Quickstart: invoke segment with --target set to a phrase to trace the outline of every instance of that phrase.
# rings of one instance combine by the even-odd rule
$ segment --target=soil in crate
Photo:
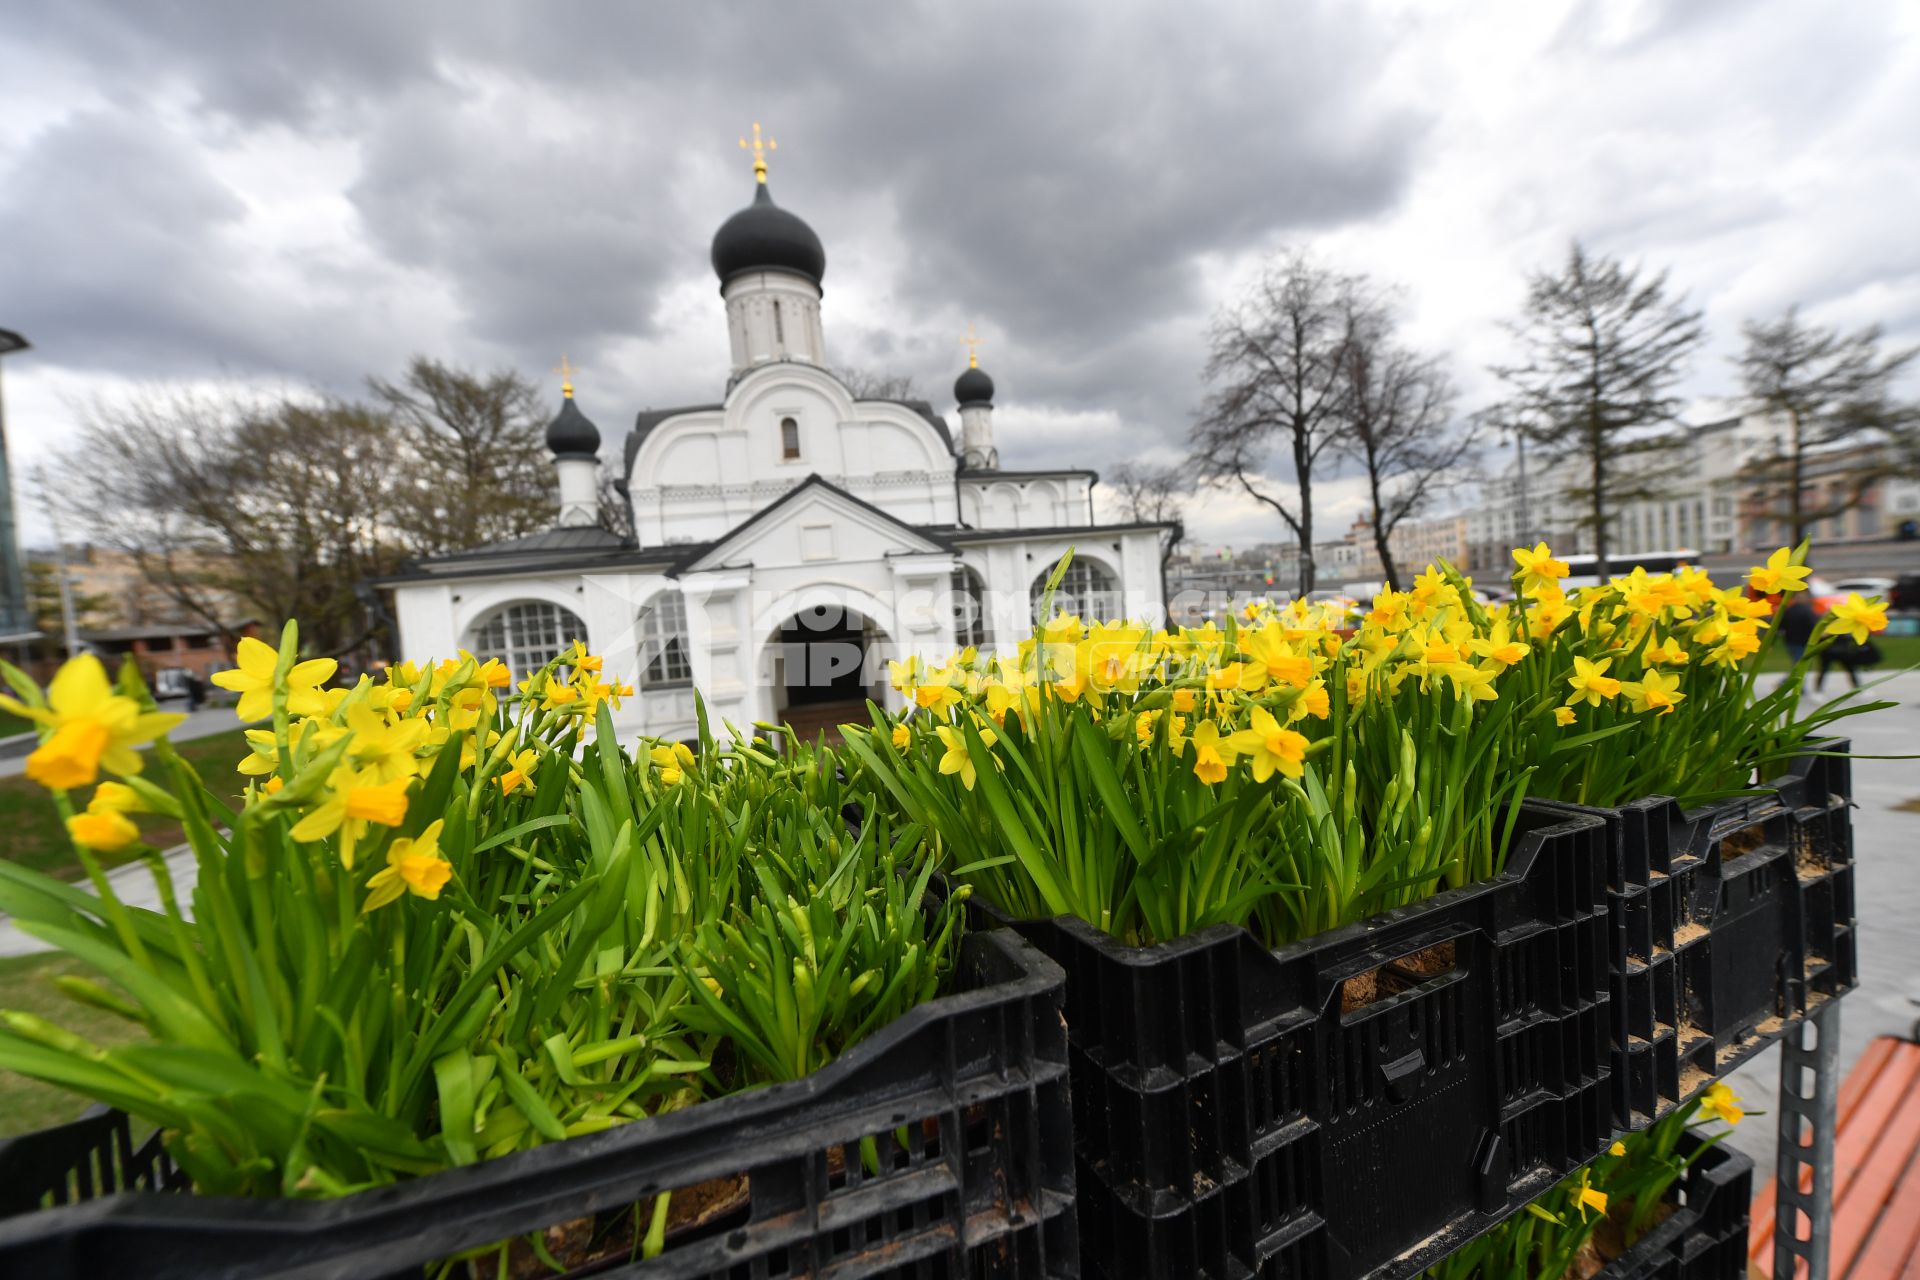
[[[1594,1280],[1743,1280],[1747,1275],[1747,1251],[1750,1207],[1753,1191],[1753,1164],[1747,1156],[1722,1142],[1702,1151],[1670,1194],[1671,1209],[1641,1239],[1590,1273]],[[1682,1138],[1681,1153],[1697,1151],[1702,1141],[1696,1133]]]
[[[1242,928],[1218,927],[1152,948],[1127,948],[1077,919],[1011,922],[1068,972],[1067,1008],[1085,1258],[1109,1280],[1260,1274],[1342,1279],[1409,1275],[1496,1222],[1604,1148],[1609,1138],[1604,828],[1598,820],[1527,809],[1504,875],[1275,952],[1263,948]]]
[[[1598,815],[1609,827],[1608,891],[1613,935],[1610,946],[1614,1121],[1622,1129],[1641,1130],[1776,1039],[1818,1004],[1857,986],[1850,768],[1846,759],[1809,753],[1793,762],[1764,792],[1684,812],[1669,798],[1653,797],[1614,809],[1555,806],[1565,812]],[[1845,753],[1846,741],[1819,743],[1809,750]]]
[[[102,1109],[76,1123],[0,1144],[0,1217],[0,1276],[293,1276],[414,1277],[436,1273],[435,1261],[562,1224],[558,1239],[583,1275],[610,1268],[639,1277],[857,1275],[868,1277],[1075,1277],[1079,1272],[1061,973],[1045,956],[1012,935],[966,937],[955,991],[907,1013],[814,1075],[523,1153],[332,1201],[226,1200],[190,1195],[157,1140],[135,1148],[125,1115]],[[642,1231],[657,1194],[672,1188],[679,1218],[660,1257],[631,1264],[632,1237],[604,1232],[640,1205]]]

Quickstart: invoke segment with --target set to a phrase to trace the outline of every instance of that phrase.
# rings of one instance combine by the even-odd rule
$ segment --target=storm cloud
[[[942,409],[972,321],[1000,389],[1002,454],[1010,467],[1176,456],[1196,402],[1207,318],[1265,252],[1292,244],[1405,284],[1410,332],[1453,357],[1472,401],[1529,269],[1556,257],[1570,236],[1673,270],[1720,335],[1695,380],[1702,397],[1729,389],[1724,357],[1741,318],[1801,301],[1822,319],[1920,329],[1920,250],[1907,230],[1920,186],[1904,123],[1920,113],[1912,14],[1889,2],[1815,12],[1792,4],[1476,5],[1448,14],[1416,4],[643,6],[608,3],[64,3],[8,6],[0,58],[0,321],[36,344],[8,366],[15,438],[35,450],[71,429],[70,398],[144,379],[296,380],[348,392],[418,352],[543,376],[563,350],[582,366],[581,399],[611,436],[640,408],[713,399],[726,375],[725,327],[705,252],[713,229],[751,195],[752,176],[734,141],[757,119],[779,140],[771,186],[825,241],[828,344],[841,364],[911,374]],[[1271,536],[1258,514],[1221,501],[1195,522],[1203,537]]]

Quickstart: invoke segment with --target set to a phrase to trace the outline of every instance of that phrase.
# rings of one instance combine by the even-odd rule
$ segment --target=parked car
[[[1856,593],[1864,597],[1876,597],[1887,598],[1897,583],[1893,577],[1871,576],[1862,576],[1838,580],[1833,583],[1833,590],[1840,594]]]
[[[1920,611],[1920,574],[1907,574],[1896,580],[1887,598],[1890,606],[1893,610],[1902,612],[1913,611]]]

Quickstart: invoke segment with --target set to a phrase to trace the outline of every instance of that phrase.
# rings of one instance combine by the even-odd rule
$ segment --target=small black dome
[[[819,286],[824,276],[825,252],[819,237],[801,218],[773,204],[767,184],[759,183],[753,203],[730,217],[715,234],[711,248],[711,263],[723,286],[737,275],[754,270],[784,270],[803,276]]]
[[[601,441],[598,429],[580,410],[572,397],[568,396],[564,401],[562,408],[547,428],[546,439],[549,450],[557,456],[576,455],[598,456]]]
[[[994,382],[984,371],[974,365],[962,373],[954,385],[955,399],[963,406],[974,403],[991,404],[994,391]]]

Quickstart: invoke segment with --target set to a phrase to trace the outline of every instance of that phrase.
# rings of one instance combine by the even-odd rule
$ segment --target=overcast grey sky
[[[0,322],[36,344],[5,369],[15,475],[72,434],[80,403],[154,380],[318,385],[347,393],[420,351],[468,365],[510,364],[545,379],[563,350],[584,367],[579,396],[614,450],[636,409],[715,399],[727,371],[723,312],[706,258],[711,233],[753,190],[736,138],[757,119],[779,140],[772,188],[826,243],[826,336],[837,363],[909,373],[944,412],[972,321],[999,389],[996,429],[1005,465],[1109,465],[1126,456],[1175,458],[1197,401],[1205,322],[1263,255],[1292,244],[1404,287],[1410,337],[1451,357],[1468,410],[1486,402],[1526,271],[1559,258],[1569,238],[1661,268],[1706,312],[1712,338],[1689,387],[1703,398],[1727,393],[1740,320],[1800,302],[1825,323],[1882,322],[1896,338],[1920,341],[1920,6],[1886,0],[1459,3],[642,5],[622,3],[196,3],[0,0]],[[1271,517],[1224,497],[1196,505],[1189,524],[1200,540],[1249,542],[1278,536]],[[39,511],[23,500],[27,537],[45,533]]]

